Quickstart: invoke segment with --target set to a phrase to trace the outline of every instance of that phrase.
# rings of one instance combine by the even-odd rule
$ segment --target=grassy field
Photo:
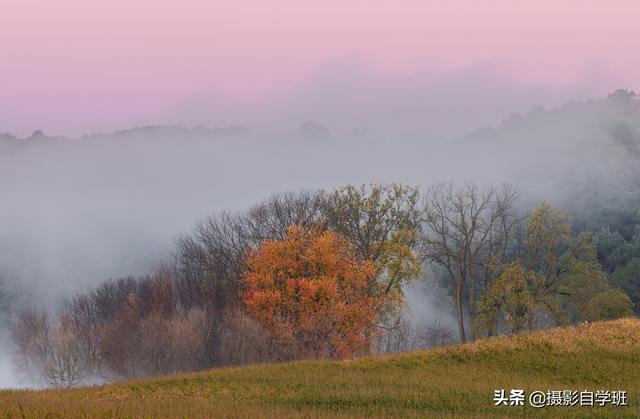
[[[63,391],[0,391],[0,417],[15,417],[290,417],[487,417],[640,417],[640,319],[622,319],[511,337],[491,339],[470,344],[417,353],[371,357],[339,362],[311,361],[221,369],[192,374],[118,383],[111,385]],[[629,406],[583,407],[547,407],[538,409],[528,406],[493,406],[494,389],[511,389],[538,390],[627,390]]]

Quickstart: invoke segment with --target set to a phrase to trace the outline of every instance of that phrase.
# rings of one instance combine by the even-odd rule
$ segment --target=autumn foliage
[[[289,228],[285,239],[277,241],[266,241],[248,257],[243,300],[251,314],[278,339],[283,343],[295,346],[302,357],[323,358],[341,358],[351,356],[367,349],[373,334],[381,300],[370,293],[368,287],[376,273],[374,265],[371,261],[359,261],[346,239],[331,231],[306,231],[299,226]]]

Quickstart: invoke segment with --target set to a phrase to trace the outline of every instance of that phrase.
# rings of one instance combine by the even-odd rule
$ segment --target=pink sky
[[[210,1],[198,0],[2,0],[0,11],[0,131],[11,131],[24,135],[37,127],[72,136],[84,131],[110,129],[160,119],[181,102],[202,94],[217,98],[216,106],[251,106],[253,110],[268,106],[284,92],[293,92],[308,84],[333,63],[356,58],[375,79],[437,80],[453,73],[481,67],[485,75],[512,85],[541,86],[551,92],[581,88],[599,95],[617,87],[638,88],[640,77],[640,56],[636,42],[640,37],[640,2],[619,0],[595,1],[515,1],[343,0],[334,2],[309,0]],[[235,121],[217,121],[222,125]]]

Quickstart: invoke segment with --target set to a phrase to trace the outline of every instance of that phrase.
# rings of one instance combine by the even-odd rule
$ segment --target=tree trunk
[[[459,281],[456,285],[456,312],[458,323],[459,335],[461,343],[466,343],[466,338],[464,324],[463,301],[463,283]]]
[[[368,329],[364,331],[365,342],[363,350],[363,355],[367,356],[372,354],[372,350],[373,338],[371,333]]]
[[[471,331],[470,329],[471,337],[471,341],[476,341],[476,330],[475,313],[476,309],[475,292],[475,279],[473,275],[469,275],[469,315],[471,323]]]

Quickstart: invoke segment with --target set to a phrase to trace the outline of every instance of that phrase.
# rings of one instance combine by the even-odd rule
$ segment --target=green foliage
[[[611,284],[628,294],[635,306],[636,313],[640,314],[640,257],[638,257],[633,259],[626,265],[615,270],[611,277]]]
[[[606,276],[597,258],[596,247],[592,235],[586,233],[582,233],[577,237],[571,240],[565,253],[562,258],[563,264],[563,271],[559,280],[558,293],[561,297],[560,302],[565,315],[568,320],[575,321],[587,320],[586,309],[591,300],[598,294],[611,289]]]
[[[552,208],[550,204],[545,201],[540,204],[529,217],[527,221],[527,234],[525,244],[530,268],[540,271],[543,275],[535,296],[540,297],[548,291],[561,268],[561,252],[567,245],[571,237],[570,216],[562,210]]]
[[[592,235],[584,232],[576,237],[571,237],[566,215],[544,204],[530,217],[527,247],[531,265],[537,269],[524,268],[519,262],[513,262],[504,266],[502,274],[489,288],[481,300],[479,308],[481,312],[481,323],[490,335],[495,333],[498,325],[502,319],[506,332],[517,333],[526,327],[533,328],[535,315],[542,310],[551,315],[557,324],[562,324],[593,319],[595,301],[603,301],[601,294],[611,290],[605,273],[598,262],[596,248]]]
[[[554,209],[544,201],[529,218],[527,228],[526,248],[529,265],[536,273],[530,286],[535,306],[542,305],[555,318],[557,323],[562,324],[568,321],[576,321],[615,318],[610,316],[622,316],[631,314],[631,302],[626,295],[612,289],[599,261],[596,240],[592,234],[584,232],[572,238],[568,215],[560,210]],[[620,249],[626,242],[616,235],[601,231],[598,244]]]
[[[617,268],[625,265],[635,256],[640,256],[640,234],[636,233],[633,241],[626,241],[622,235],[617,231],[612,231],[607,227],[602,229],[597,233],[596,238],[597,243],[598,257],[602,264],[604,269],[608,272],[612,272]]]
[[[589,321],[610,320],[631,316],[633,315],[633,303],[627,294],[619,290],[610,289],[594,296],[588,303],[585,308],[584,319]]]
[[[542,202],[528,218],[526,222],[525,252],[527,262],[526,267],[536,273],[529,285],[535,310],[539,310],[541,306],[546,308],[557,320],[562,316],[558,311],[558,304],[556,298],[560,278],[562,274],[568,271],[566,264],[567,259],[562,256],[566,250],[571,240],[571,228],[569,222],[570,218],[568,214],[561,210],[552,208],[548,202]]]
[[[626,240],[630,240],[640,223],[640,191],[636,179],[631,177],[627,179],[619,179],[613,184],[603,184],[574,191],[572,196],[566,198],[570,209],[574,215],[574,227],[579,231],[590,231],[599,232],[603,229],[618,233]]]
[[[504,319],[505,327],[511,333],[517,333],[524,330],[531,323],[531,319],[535,305],[528,286],[536,281],[536,273],[525,268],[518,262],[513,262],[505,267],[499,277],[488,289],[478,304],[478,326],[486,328],[489,335],[496,335],[500,314]]]
[[[606,279],[604,272],[596,267],[587,265],[583,263],[579,263],[579,268],[569,274],[564,278],[563,283],[559,288],[559,292],[562,298],[560,299],[564,313],[570,321],[578,321],[589,320],[588,312],[588,308],[594,297],[611,289]]]
[[[420,212],[417,206],[420,192],[415,188],[393,183],[391,184],[375,184],[358,186],[348,185],[337,189],[330,195],[328,211],[329,227],[349,240],[352,244],[359,259],[373,261],[379,273],[371,287],[373,292],[379,294],[402,293],[402,285],[417,279],[421,273],[421,261],[416,249],[420,232]]]

